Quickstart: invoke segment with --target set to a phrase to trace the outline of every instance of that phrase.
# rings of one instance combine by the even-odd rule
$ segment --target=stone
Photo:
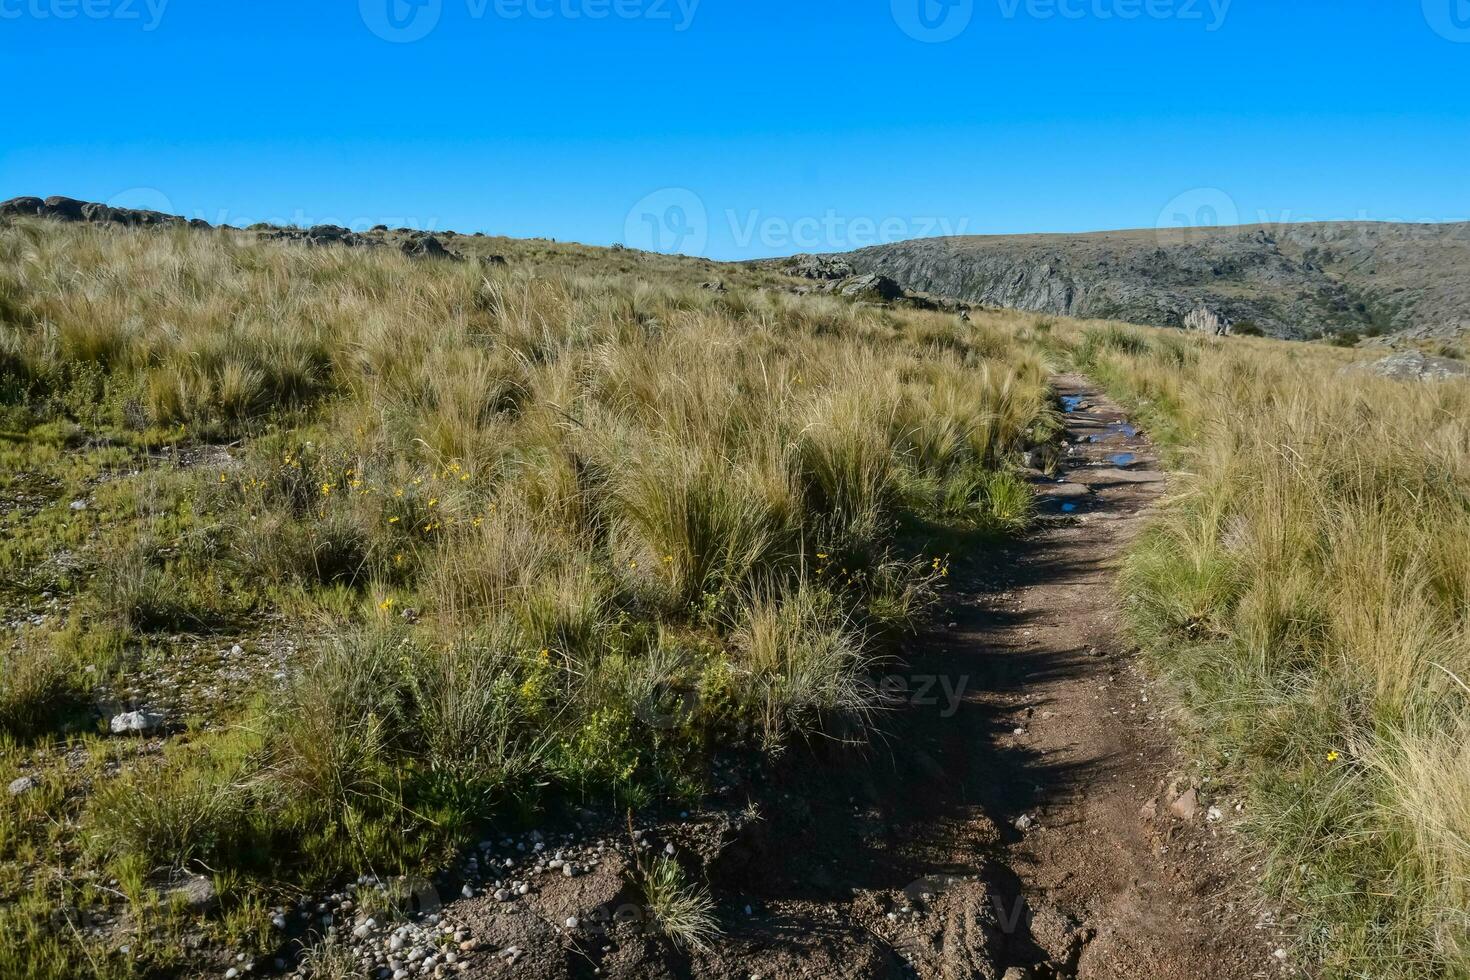
[[[894,280],[886,276],[873,273],[841,281],[836,288],[837,294],[849,298],[865,298],[891,301],[901,298],[904,294],[903,288]]]
[[[431,235],[424,236],[406,240],[400,247],[403,253],[414,259],[452,259],[457,258],[443,246],[439,239]]]
[[[203,913],[212,910],[218,902],[218,895],[212,879],[204,876],[195,876],[169,891],[170,898],[181,902],[185,908],[192,912]]]
[[[113,717],[110,722],[110,729],[113,734],[148,734],[162,728],[166,720],[164,714],[143,710],[130,711]]]
[[[9,795],[13,797],[22,795],[36,788],[39,783],[34,776],[26,775],[18,778],[9,783],[8,788]]]
[[[1200,805],[1197,791],[1193,788],[1189,788],[1177,796],[1170,805],[1170,812],[1177,818],[1185,822],[1193,821],[1198,814]]]

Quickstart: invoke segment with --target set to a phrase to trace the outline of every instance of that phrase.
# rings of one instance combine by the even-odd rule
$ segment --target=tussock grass
[[[1470,880],[1470,773],[1465,749],[1470,702],[1470,385],[1409,385],[1342,370],[1350,356],[1326,349],[1236,339],[1223,344],[1111,326],[1085,332],[1074,344],[1077,358],[1141,408],[1189,472],[1175,484],[1178,496],[1131,558],[1125,578],[1136,628],[1160,665],[1176,679],[1196,722],[1254,790],[1255,827],[1270,850],[1271,880],[1301,901],[1315,921],[1306,937],[1322,954],[1332,975],[1428,977],[1470,973],[1465,884]]]
[[[74,615],[118,633],[124,645],[166,648],[182,635],[224,646],[262,616],[306,639],[288,678],[216,724],[191,728],[159,758],[140,759],[69,804],[96,861],[142,896],[154,871],[187,866],[229,877],[250,900],[364,871],[417,875],[438,866],[473,833],[567,799],[644,803],[697,796],[714,751],[780,751],[798,738],[857,737],[881,702],[863,678],[928,611],[947,570],[937,538],[965,534],[971,548],[1027,525],[1031,494],[1009,465],[1051,430],[1045,359],[1007,317],[979,323],[760,288],[773,274],[741,268],[720,269],[731,291],[700,290],[710,264],[539,243],[483,243],[512,257],[511,268],[411,260],[393,250],[295,249],[227,230],[181,233],[16,221],[0,226],[0,409],[6,427],[59,471],[65,444],[107,440],[116,479],[80,488],[96,506],[52,520],[87,557]],[[656,870],[651,904],[671,935],[692,946],[708,934],[704,900],[673,874]],[[20,725],[50,709],[62,672],[43,662],[10,678]],[[50,539],[14,549],[16,565],[54,549]]]
[[[53,729],[76,711],[79,703],[85,701],[85,687],[79,674],[81,664],[61,646],[24,631],[2,655],[0,674],[0,734],[14,738],[29,738]]]
[[[706,952],[721,932],[714,914],[714,903],[706,889],[688,882],[682,869],[673,858],[658,857],[642,877],[642,885],[647,909],[656,928],[679,948]]]

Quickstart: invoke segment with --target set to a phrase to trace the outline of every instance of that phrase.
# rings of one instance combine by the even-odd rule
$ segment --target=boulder
[[[868,274],[844,280],[835,288],[838,294],[846,297],[876,299],[886,302],[894,301],[904,296],[904,290],[896,281],[879,274]]]
[[[1368,372],[1386,378],[1398,380],[1434,382],[1470,376],[1470,364],[1449,358],[1431,356],[1418,351],[1406,351],[1394,354],[1365,367]]]
[[[404,241],[400,247],[404,254],[416,259],[457,259],[455,255],[447,250],[439,239],[432,235],[425,235]]]
[[[25,216],[39,216],[44,214],[45,204],[42,198],[23,196],[0,202],[0,217]]]
[[[86,203],[78,200],[60,196],[52,196],[45,199],[43,215],[66,221],[81,221],[85,219]]]

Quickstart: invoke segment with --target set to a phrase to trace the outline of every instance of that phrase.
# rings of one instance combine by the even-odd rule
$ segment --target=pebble
[[[39,784],[35,777],[27,775],[18,778],[9,783],[8,788],[9,795],[13,797],[21,795],[34,789]]]

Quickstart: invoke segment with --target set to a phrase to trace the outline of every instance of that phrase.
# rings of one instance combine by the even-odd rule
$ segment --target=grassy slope
[[[223,890],[223,911],[207,927],[228,948],[265,949],[271,902],[366,870],[401,874],[436,867],[488,822],[511,823],[564,799],[616,799],[634,806],[700,794],[714,752],[776,753],[793,738],[879,706],[866,672],[921,615],[946,574],[945,546],[1023,527],[1031,498],[1007,463],[1051,423],[1042,364],[1002,318],[979,324],[760,290],[770,273],[721,268],[729,293],[699,289],[712,264],[560,245],[458,238],[456,248],[508,256],[509,269],[404,257],[395,250],[290,247],[237,232],[144,231],[20,222],[0,228],[0,488],[11,503],[0,561],[6,608],[28,618],[6,636],[0,688],[0,776],[34,775],[39,788],[0,803],[2,973],[41,976],[175,966],[188,918],[163,895],[174,869],[208,870]],[[283,682],[264,673],[231,697],[192,705],[155,750],[100,734],[114,708],[148,703],[156,670],[243,640],[247,656],[284,633],[299,643]],[[132,959],[115,955],[123,910]]]
[[[284,888],[357,872],[431,868],[486,819],[503,823],[567,797],[649,801],[697,794],[713,751],[777,751],[794,736],[873,707],[863,671],[939,585],[945,542],[1024,524],[1027,496],[1004,472],[1009,456],[1046,428],[1043,364],[1076,361],[1132,403],[1190,476],[1129,565],[1127,585],[1139,638],[1175,684],[1203,746],[1248,783],[1273,885],[1304,903],[1315,944],[1336,976],[1465,975],[1470,804],[1467,713],[1470,522],[1465,385],[1417,387],[1340,374],[1347,352],[1240,339],[1218,346],[1159,331],[985,314],[974,324],[759,290],[784,283],[761,270],[533,242],[458,239],[454,247],[509,257],[510,270],[409,261],[396,254],[259,245],[247,234],[160,233],[21,224],[0,231],[0,480],[7,498],[0,584],[7,610],[46,618],[12,634],[0,692],[4,772],[36,774],[40,788],[0,804],[0,891],[26,899],[5,911],[6,970],[68,975],[86,955],[103,971],[128,969],[85,921],[130,910],[134,945],[146,961],[169,964],[186,920],[158,897],[169,867],[214,868],[226,898],[212,933],[237,949],[265,942],[267,909]],[[262,684],[195,716],[154,755],[97,733],[97,685],[179,657],[192,637],[226,644],[263,626],[306,638],[284,689]],[[228,464],[200,446],[232,442]],[[731,293],[698,289],[718,275]]]
[[[1137,634],[1162,671],[1171,676],[1205,744],[1252,789],[1254,830],[1270,851],[1269,880],[1307,911],[1311,942],[1334,977],[1464,976],[1470,973],[1470,617],[1470,384],[1408,385],[1342,371],[1350,356],[1330,349],[1242,340],[1210,345],[1158,330],[1107,328],[1074,337],[1076,360],[1142,411],[1188,473],[1170,507],[1132,557],[1125,578]]]

